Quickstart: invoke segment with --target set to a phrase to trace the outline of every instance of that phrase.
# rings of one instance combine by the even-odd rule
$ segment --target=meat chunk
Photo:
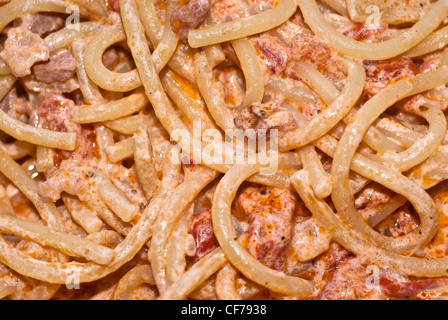
[[[49,129],[62,132],[73,132],[77,133],[77,147],[74,153],[65,151],[61,151],[61,155],[63,159],[75,157],[81,159],[87,158],[91,156],[94,149],[93,146],[94,137],[93,130],[91,130],[78,124],[74,123],[70,120],[70,112],[75,105],[73,101],[64,97],[60,92],[52,92],[47,94],[38,109],[38,115],[41,121],[47,125]]]
[[[291,43],[292,60],[299,62],[304,60],[307,61],[313,65],[337,87],[339,88],[346,77],[344,68],[338,60],[336,55],[324,42],[314,35],[307,34],[302,32],[295,35]],[[289,70],[292,68],[288,68],[287,73],[296,72]]]
[[[171,27],[177,34],[182,42],[187,42],[188,35],[189,31],[195,28],[203,23],[210,9],[210,5],[209,0],[190,0],[189,2],[182,6],[178,8],[172,13],[170,21]]]
[[[262,63],[267,71],[273,74],[277,75],[282,73],[286,68],[288,60],[291,55],[291,49],[282,42],[277,38],[272,36],[266,35],[261,36],[252,38],[253,43],[258,52]]]
[[[107,48],[104,53],[102,59],[104,66],[110,70],[113,70],[118,64],[120,59],[118,51],[113,47],[109,47],[111,48]]]
[[[355,198],[355,207],[363,218],[368,218],[374,214],[375,212],[379,210],[389,202],[395,194],[395,193],[383,186],[376,183],[372,182],[358,193]]]
[[[245,17],[249,15],[249,10],[248,6],[245,2],[236,0],[214,0],[211,4],[211,17],[214,23],[221,23],[228,22]]]
[[[106,4],[108,7],[109,8],[113,11],[118,13],[120,12],[120,8],[117,0],[106,0]]]
[[[297,123],[292,113],[277,100],[273,100],[265,103],[257,103],[243,109],[239,115],[234,120],[236,127],[244,130],[253,129],[257,130],[262,129],[268,130],[273,129],[290,130],[297,126]]]
[[[0,56],[9,67],[14,75],[18,77],[22,77],[31,74],[31,67],[37,62],[48,60],[50,56],[49,49],[46,45],[43,39],[34,33],[20,26],[9,29],[8,34],[3,51],[0,54]]]
[[[232,63],[227,67],[226,64],[218,66],[213,70],[213,74],[223,90],[225,102],[230,106],[237,106],[242,103],[245,93],[243,76],[241,70]]]
[[[32,107],[31,102],[20,99],[17,94],[17,91],[14,86],[3,99],[0,103],[0,108],[6,113],[12,117],[20,121],[27,123],[29,118],[32,111]]]
[[[298,33],[293,39],[291,44],[292,52],[296,61],[307,59],[314,63],[319,65],[324,64],[331,59],[331,51],[327,45],[315,36],[304,33]]]
[[[49,34],[60,29],[64,26],[65,20],[61,15],[53,13],[42,12],[31,15],[27,16],[24,20],[24,25],[29,26],[30,30],[34,33],[38,35],[43,38]]]
[[[390,83],[418,74],[416,66],[412,60],[406,57],[400,57],[387,60],[372,61],[368,60],[364,61],[364,67],[366,71],[366,84],[363,96],[364,101],[366,101],[383,89]]]
[[[193,263],[199,260],[210,252],[218,246],[218,242],[214,235],[211,212],[207,210],[201,213],[194,216],[191,228],[191,233],[195,240],[196,246],[196,250],[195,255],[191,258],[191,262]]]
[[[379,287],[374,286],[370,287],[368,263],[360,258],[350,257],[350,256],[336,263],[336,268],[330,273],[327,274],[328,280],[325,284],[322,289],[316,297],[317,300],[349,300],[372,299],[377,299],[382,296]]]
[[[380,276],[379,283],[381,288],[385,295],[393,299],[415,299],[418,294],[424,291],[447,285],[447,279],[426,279],[411,281],[401,281],[388,275],[389,274],[385,273]]]
[[[246,217],[249,224],[248,233],[247,248],[248,252],[268,267],[281,271],[285,270],[286,254],[292,238],[293,222],[293,215],[297,207],[297,199],[288,189],[284,189],[254,185],[248,185],[243,188],[236,198],[235,215],[241,217]]]
[[[381,35],[388,29],[388,25],[383,23],[379,24],[376,28],[370,28],[362,23],[357,23],[342,32],[344,35],[358,41],[367,42],[377,42],[377,38]]]
[[[59,82],[63,82],[69,79],[74,76],[76,69],[76,61],[69,50],[67,48],[66,50],[62,50],[52,56],[48,62],[39,63],[33,66],[33,71],[35,76],[37,80],[42,81],[48,83]]]
[[[404,111],[412,113],[418,108],[426,103],[438,106],[443,113],[447,110],[447,105],[445,102],[438,100],[428,98],[421,94],[418,94],[408,99],[404,102],[402,107]]]

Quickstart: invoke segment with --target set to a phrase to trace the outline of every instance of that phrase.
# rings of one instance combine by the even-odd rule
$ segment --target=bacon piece
[[[293,37],[291,44],[292,56],[292,60],[299,62],[305,60],[316,66],[319,71],[337,86],[346,78],[346,76],[341,65],[336,59],[334,54],[327,45],[316,36],[305,33],[299,33]],[[296,71],[288,67],[287,72],[289,77],[296,78],[298,77],[292,75]]]
[[[367,271],[368,264],[364,261],[358,258],[347,256],[343,256],[341,260],[335,262],[332,269],[335,270],[330,273],[326,272],[326,274],[329,279],[325,284],[322,289],[316,297],[316,300],[355,300],[373,298],[377,298],[379,293],[375,290],[369,289],[367,286],[369,282],[368,278],[370,274]]]
[[[177,33],[179,37],[179,39],[186,43],[187,41],[189,31],[193,29],[202,24],[206,17],[210,9],[210,4],[208,0],[190,0],[188,3],[178,8],[172,13],[170,21],[172,30]]]
[[[242,189],[236,199],[235,214],[247,218],[249,225],[248,231],[247,250],[251,254],[261,262],[267,266],[276,270],[283,271],[285,267],[286,259],[286,253],[292,238],[293,222],[293,215],[297,207],[297,200],[293,194],[287,189],[276,188],[254,185],[248,185]]]
[[[32,111],[32,106],[29,101],[25,101],[19,98],[18,98],[16,90],[14,86],[3,99],[0,103],[0,108],[6,113],[12,117],[23,122],[27,123],[29,118]]]
[[[366,101],[383,89],[390,83],[412,76],[418,73],[417,68],[413,61],[406,57],[400,57],[387,60],[372,61],[368,60],[364,61],[364,67],[366,71],[366,84],[363,96],[364,101]]]
[[[213,250],[219,246],[214,234],[212,222],[211,212],[207,210],[201,213],[194,216],[193,221],[191,228],[191,233],[194,237],[196,244],[196,250],[195,255],[191,258],[191,262],[193,263],[199,260]]]
[[[31,68],[36,62],[48,60],[50,56],[49,49],[42,38],[21,26],[20,26],[9,29],[8,33],[8,37],[5,42],[3,51],[0,54],[0,56],[9,67],[14,75],[18,77],[22,77],[31,74]]]
[[[119,13],[120,11],[120,9],[119,4],[117,0],[106,0],[106,5],[113,11]]]
[[[242,103],[245,94],[243,76],[241,70],[228,60],[221,65],[214,68],[213,72],[215,79],[219,81],[222,86],[224,93],[224,98],[225,102],[231,106],[237,106]],[[232,65],[227,66],[227,62]]]
[[[37,80],[42,81],[48,83],[59,82],[63,82],[71,78],[75,74],[76,68],[76,61],[72,55],[69,49],[60,51],[52,56],[49,61],[37,64],[33,66],[33,71],[35,76]]]
[[[319,39],[316,36],[304,33],[298,33],[293,39],[291,45],[293,56],[296,61],[307,59],[316,64],[324,64],[331,59],[331,51],[327,45]]]
[[[65,159],[74,157],[83,159],[91,156],[94,148],[93,147],[94,136],[93,131],[71,121],[70,118],[70,113],[75,104],[72,100],[65,98],[60,92],[50,92],[45,97],[38,109],[38,117],[47,125],[49,129],[62,132],[73,132],[77,133],[77,147],[74,153],[65,151],[60,151],[63,159],[64,157]]]
[[[356,23],[343,32],[344,35],[353,39],[364,42],[377,42],[377,37],[381,35],[388,29],[388,25],[383,23],[379,24],[378,27],[370,27],[361,23]]]
[[[236,127],[246,130],[251,129],[263,129],[267,130],[272,129],[290,130],[297,126],[297,123],[292,113],[287,108],[283,107],[279,101],[275,100],[264,103],[257,103],[243,109],[239,115],[234,120]]]
[[[362,190],[356,195],[355,202],[355,207],[359,212],[362,216],[366,218],[371,216],[375,212],[380,209],[391,200],[395,193],[381,185],[373,182],[372,182]]]
[[[118,65],[120,59],[119,56],[118,51],[113,47],[109,47],[111,48],[107,48],[104,53],[102,59],[102,61],[104,65],[107,69],[112,70]]]
[[[249,15],[249,11],[248,6],[245,2],[236,0],[214,0],[211,4],[211,15],[213,22],[217,24],[231,21],[245,17]]]
[[[438,106],[443,113],[447,110],[447,105],[445,102],[438,100],[428,98],[420,94],[418,94],[408,99],[407,99],[403,105],[403,110],[407,112],[411,112],[412,113],[415,108],[415,107],[419,107],[426,103],[432,104]]]
[[[383,292],[388,296],[392,298],[399,299],[410,299],[414,298],[423,291],[436,288],[443,285],[446,285],[447,283],[446,279],[426,279],[411,281],[400,281],[396,279],[391,278],[386,274],[382,274],[379,280],[379,283]]]
[[[256,49],[259,53],[263,64],[267,70],[274,74],[280,74],[285,70],[287,65],[288,59],[291,55],[291,50],[282,42],[277,38],[272,36],[266,35],[261,36],[253,38],[252,40]]]
[[[25,19],[24,24],[29,26],[30,30],[34,33],[38,35],[43,38],[49,34],[60,29],[64,26],[65,21],[63,17],[59,15],[54,13],[49,13],[43,12],[41,13],[37,13],[29,16],[29,18]]]

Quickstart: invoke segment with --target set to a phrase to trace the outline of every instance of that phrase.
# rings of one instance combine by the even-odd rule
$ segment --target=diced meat
[[[377,42],[378,36],[382,35],[388,28],[387,24],[382,23],[377,27],[369,27],[365,25],[360,23],[356,23],[344,31],[343,34],[348,37],[354,39],[358,41],[367,42]]]
[[[213,0],[211,4],[211,16],[214,23],[221,23],[228,22],[245,17],[249,15],[249,9],[246,3],[242,1],[234,0]]]
[[[244,86],[244,77],[240,69],[233,64],[229,60],[230,66],[222,65],[216,67],[213,71],[215,77],[222,86],[224,95],[224,99],[227,104],[231,106],[238,106],[243,101],[245,93]]]
[[[328,280],[316,297],[317,300],[349,300],[372,299],[377,299],[381,296],[381,292],[378,287],[375,286],[369,287],[369,276],[372,275],[368,273],[368,263],[362,259],[349,256],[336,262],[333,271],[327,274]]]
[[[385,295],[393,299],[414,299],[417,295],[423,291],[436,288],[443,285],[446,286],[447,284],[447,279],[426,279],[411,281],[400,281],[391,277],[386,274],[382,274],[379,280],[380,286]]]
[[[383,89],[390,83],[415,75],[418,72],[415,64],[410,58],[403,57],[386,60],[373,61],[369,60],[364,61],[364,67],[366,71],[366,83],[363,95],[363,100],[366,101]]]
[[[120,59],[117,50],[113,47],[109,47],[111,48],[106,49],[103,55],[102,60],[102,61],[104,65],[107,69],[112,70],[118,65]]]
[[[29,101],[25,101],[21,99],[17,96],[17,92],[14,86],[3,99],[0,103],[0,108],[6,113],[12,117],[20,121],[27,123],[29,118],[32,111],[32,106]]]
[[[108,8],[109,8],[113,11],[119,13],[120,11],[120,9],[119,4],[117,0],[106,0],[106,4]]]
[[[331,237],[330,233],[320,226],[313,217],[303,221],[303,217],[295,216],[295,220],[292,240],[291,245],[288,251],[288,266],[291,261],[293,265],[299,265],[303,262],[309,261],[313,259],[324,252],[326,252],[329,248]]]
[[[377,211],[379,210],[391,200],[395,193],[383,186],[376,183],[372,182],[358,193],[355,198],[355,207],[363,218],[368,218]]]
[[[260,12],[271,9],[275,6],[277,2],[274,0],[249,0],[249,2],[256,11]]]
[[[297,126],[297,123],[292,113],[285,106],[284,108],[278,100],[274,100],[264,103],[257,103],[243,109],[240,113],[234,120],[236,127],[244,130],[253,129],[257,130],[262,129],[268,130],[273,129],[290,130]]]
[[[235,214],[238,216],[246,217],[249,224],[248,232],[247,251],[265,265],[276,270],[283,271],[285,267],[286,258],[286,254],[292,238],[293,222],[293,215],[297,207],[297,198],[287,189],[274,188],[256,185],[249,185],[244,187],[236,197]]]
[[[20,26],[9,29],[7,39],[3,50],[0,54],[0,56],[3,60],[10,68],[13,74],[18,77],[22,77],[31,74],[31,68],[36,62],[45,61],[50,57],[49,49],[42,38],[30,31]]]
[[[447,110],[447,105],[445,102],[428,98],[420,94],[418,94],[408,99],[403,103],[402,107],[404,111],[412,113],[414,109],[415,110],[426,103],[427,103],[438,106],[443,113]]]
[[[381,233],[387,236],[397,237],[402,236],[409,233],[418,228],[419,224],[418,218],[416,214],[412,212],[409,204],[405,205],[397,210],[391,215],[386,219],[379,224],[377,228],[379,229]]]
[[[65,20],[61,15],[52,13],[41,12],[43,13],[38,13],[31,15],[24,19],[24,25],[29,26],[30,30],[34,33],[38,35],[43,38],[49,34],[60,29],[64,26]]]
[[[76,61],[70,51],[71,50],[65,49],[67,50],[62,50],[52,56],[48,62],[39,63],[33,66],[34,77],[35,76],[37,80],[42,81],[48,83],[59,82],[63,82],[69,79],[74,76],[77,67]]]
[[[292,41],[291,46],[293,55],[295,60],[299,61],[307,59],[314,63],[319,65],[324,64],[331,59],[331,51],[327,45],[319,39],[316,36],[304,33],[300,33],[295,36]]]
[[[418,65],[418,71],[422,73],[423,73],[436,70],[440,65],[441,55],[439,54],[431,54],[423,57],[423,61]]]
[[[191,262],[195,262],[199,260],[210,252],[214,249],[218,247],[218,243],[215,237],[213,229],[211,212],[208,210],[194,216],[191,228],[191,233],[195,239],[196,245],[196,250],[195,255],[191,258]]]
[[[346,77],[344,70],[334,54],[327,45],[316,36],[301,32],[295,35],[291,43],[292,60],[299,62],[304,60],[309,62],[314,65],[321,73],[334,83],[335,86],[339,88]],[[292,68],[288,68],[287,72],[289,77],[290,75],[295,72]]]
[[[291,49],[287,46],[279,39],[275,37],[267,35],[263,35],[263,36],[251,38],[253,43],[258,52],[262,62],[266,70],[273,74],[281,74],[286,68],[288,60],[291,55]]]
[[[209,0],[190,0],[189,2],[182,6],[178,8],[172,13],[170,21],[171,27],[177,34],[182,41],[185,42],[187,41],[189,31],[197,27],[204,22],[210,9],[210,5]]]
[[[441,182],[432,195],[433,200],[437,207],[438,211],[438,229],[436,235],[432,239],[430,243],[424,247],[423,251],[424,251],[426,255],[432,258],[442,258],[448,256],[448,248],[446,244],[448,243],[448,184],[443,184]],[[438,164],[438,166],[447,166],[442,164]]]
[[[74,105],[73,101],[64,97],[60,92],[52,92],[47,94],[38,109],[38,115],[41,121],[42,121],[47,125],[49,129],[62,132],[73,132],[77,133],[77,147],[74,153],[65,151],[61,151],[62,158],[70,158],[74,156],[83,159],[91,156],[93,148],[94,135],[93,131],[71,121],[70,118],[70,113]]]

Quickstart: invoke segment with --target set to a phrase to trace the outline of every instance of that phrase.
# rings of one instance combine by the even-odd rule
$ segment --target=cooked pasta
[[[446,299],[448,295],[448,150],[448,96],[447,1],[411,1],[405,8],[397,1],[308,0],[250,1],[216,0],[4,0],[0,6],[0,274],[0,300],[45,299],[166,300],[333,299]]]

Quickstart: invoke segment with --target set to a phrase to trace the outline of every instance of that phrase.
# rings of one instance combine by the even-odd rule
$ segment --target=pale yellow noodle
[[[206,104],[211,115],[220,128],[224,130],[227,129],[231,129],[235,127],[234,120],[234,115],[231,109],[227,105],[224,99],[224,94],[218,85],[218,83],[215,79],[213,74],[212,67],[208,64],[208,60],[204,52],[197,52],[194,57],[194,65],[198,88]]]
[[[77,106],[71,111],[71,117],[74,122],[79,123],[92,123],[113,120],[128,116],[138,112],[145,108],[148,103],[148,100],[145,94],[139,90],[121,99],[103,103],[89,105]]]
[[[104,103],[105,100],[100,91],[98,87],[91,81],[86,72],[85,68],[84,57],[84,53],[86,42],[77,40],[72,45],[72,49],[77,65],[76,69],[77,77],[81,92],[82,92],[85,103],[90,104],[95,104]]]
[[[114,257],[114,253],[111,249],[98,245],[83,238],[66,233],[58,232],[52,230],[48,227],[12,216],[0,216],[0,231],[5,234],[12,234],[22,238],[34,241],[42,245],[55,248],[69,255],[84,257],[88,260],[104,265],[110,264]]]
[[[131,158],[134,154],[135,144],[135,140],[132,136],[128,138],[124,139],[115,143],[115,144],[111,145],[106,148],[106,152],[109,160],[113,163],[117,163],[126,159]]]
[[[20,141],[24,141],[29,143],[46,147],[67,150],[73,151],[75,149],[77,137],[75,133],[71,132],[60,132],[36,127],[29,125],[14,118],[5,113],[3,110],[0,110],[0,130],[1,130]]]
[[[203,282],[217,271],[224,266],[228,260],[219,247],[208,254],[192,266],[180,277],[163,292],[158,298],[158,300],[183,300]]]
[[[413,27],[392,39],[376,43],[368,43],[355,40],[344,35],[334,28],[323,16],[315,0],[296,0],[299,6],[306,22],[318,37],[325,40],[330,46],[334,50],[344,55],[361,59],[372,60],[379,60],[391,58],[405,52],[415,46],[435,30],[446,16],[448,5],[445,1],[439,1],[431,8],[429,12],[418,21]]]
[[[246,251],[239,241],[233,226],[231,218],[231,204],[239,186],[246,179],[260,170],[260,164],[256,165],[236,165],[230,170],[226,174],[220,181],[216,189],[213,201],[212,212],[213,228],[218,241],[223,251],[233,266],[248,278],[259,284],[264,286],[275,292],[281,293],[292,296],[308,296],[312,294],[314,290],[314,285],[312,281],[301,279],[303,278],[289,276],[266,266],[256,259]]]
[[[140,183],[145,193],[147,199],[151,199],[156,191],[160,184],[160,180],[158,177],[152,158],[152,149],[149,138],[147,125],[140,124],[136,132],[133,137],[134,143],[133,153],[134,155],[135,166]]]
[[[179,170],[178,165],[173,164],[167,160],[164,175],[161,186],[149,206],[147,206],[143,212],[141,217],[128,233],[126,237],[114,250],[116,257],[109,266],[103,266],[90,262],[85,263],[73,262],[50,262],[34,259],[13,247],[0,237],[0,260],[13,269],[23,275],[51,283],[65,284],[76,274],[78,277],[79,282],[90,282],[102,278],[106,275],[116,270],[134,257],[137,252],[147,243],[152,234],[152,227],[162,204],[172,192],[174,188],[179,182]]]
[[[351,108],[357,101],[364,87],[365,72],[363,67],[358,62],[346,60],[342,60],[347,69],[348,76],[346,84],[344,88],[335,100],[334,99],[327,109],[322,112],[311,119],[305,126],[297,128],[285,133],[280,139],[279,144],[283,150],[290,150],[305,145],[322,136],[329,131],[348,114]]]
[[[193,204],[188,208],[187,208],[177,222],[170,237],[166,251],[166,262],[165,266],[166,270],[166,280],[168,288],[173,283],[184,273],[187,266],[186,257],[188,255],[194,255],[196,249],[195,238],[189,233],[191,227],[194,204]]]
[[[166,254],[166,248],[168,243],[169,235],[174,227],[175,223],[191,201],[197,196],[202,189],[217,177],[217,173],[207,168],[201,168],[188,179],[177,187],[175,194],[161,209],[162,214],[158,218],[155,225],[153,236],[151,242],[151,251],[150,262],[159,292],[163,293],[167,287],[165,264]],[[182,195],[181,197],[176,195]]]
[[[245,83],[246,89],[244,99],[240,106],[241,107],[246,107],[255,103],[261,103],[264,95],[264,75],[256,52],[251,42],[247,39],[238,39],[231,42],[233,48],[239,60],[245,79]]]
[[[332,186],[331,179],[324,169],[323,169],[321,161],[318,156],[315,149],[313,145],[308,145],[299,149],[299,154],[304,168],[309,172],[310,176],[311,183],[313,187],[313,190],[318,198],[325,198],[331,194],[332,190]]]
[[[334,190],[332,197],[338,212],[344,220],[353,225],[359,230],[362,228],[363,232],[369,235],[379,245],[385,248],[399,252],[405,252],[409,250],[420,246],[428,242],[437,230],[437,212],[434,208],[428,211],[429,214],[423,214],[420,218],[420,224],[419,233],[410,233],[402,237],[392,239],[388,237],[381,236],[370,228],[364,228],[365,222],[362,220],[349,200],[350,194],[348,187],[348,174],[350,163],[359,144],[363,135],[370,125],[376,118],[376,117],[395,102],[400,100],[414,92],[425,89],[427,85],[423,79],[431,78],[435,73],[418,76],[412,83],[404,80],[388,87],[368,101],[358,113],[354,117],[341,138],[335,153],[332,169],[332,173],[334,185]],[[433,207],[434,205],[428,204]]]
[[[236,281],[238,273],[236,269],[229,263],[228,263],[217,273],[215,283],[216,288],[216,292],[218,299],[223,300],[242,300],[242,299],[238,292],[236,288]]]
[[[120,279],[114,292],[113,299],[116,300],[129,300],[132,296],[133,292],[136,288],[142,284],[149,284],[154,285],[155,283],[152,273],[150,265],[140,265],[133,268],[129,271]]]
[[[427,37],[420,43],[404,54],[406,56],[412,58],[418,57],[436,51],[445,47],[448,43],[448,27],[446,26],[434,32]]]
[[[119,190],[109,179],[101,170],[97,170],[94,175],[95,182],[98,193],[100,197],[116,215],[120,217],[124,222],[129,222],[133,219],[140,214],[140,209],[137,205],[133,203],[126,197],[124,193]]]
[[[238,19],[229,22],[208,26],[195,30],[190,31],[188,35],[188,41],[191,47],[196,48],[246,37],[272,29],[287,21],[294,13],[297,5],[295,0],[281,0],[274,9],[262,12],[256,15]]]
[[[103,223],[96,215],[92,210],[78,200],[76,197],[63,194],[62,199],[67,209],[70,213],[75,221],[89,234],[95,233],[100,231],[103,227]]]

